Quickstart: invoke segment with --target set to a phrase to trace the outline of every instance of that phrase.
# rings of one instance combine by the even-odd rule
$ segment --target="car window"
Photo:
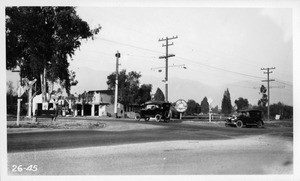
[[[150,104],[146,106],[146,109],[153,109],[158,108],[158,106],[153,104]]]
[[[246,112],[246,117],[250,117],[250,113],[248,112]]]

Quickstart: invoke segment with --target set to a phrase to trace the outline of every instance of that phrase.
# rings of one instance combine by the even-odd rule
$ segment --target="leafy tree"
[[[225,114],[231,114],[232,110],[232,107],[230,95],[228,88],[226,89],[228,90],[225,90],[222,101],[222,113]]]
[[[270,105],[270,116],[274,118],[276,115],[280,115],[281,119],[288,119],[293,118],[293,107],[291,106],[286,105],[280,102],[276,103],[278,104],[274,104]]]
[[[199,103],[196,103],[195,111],[198,115],[201,111],[201,107]]]
[[[93,38],[94,35],[98,33],[101,27],[91,30],[88,24],[77,15],[74,7],[28,7],[25,6],[21,7],[6,7],[6,69],[11,70],[19,66],[21,70],[21,78],[28,78],[29,80],[38,79],[37,83],[40,88],[44,73],[45,70],[46,74],[46,80],[52,83],[59,83],[66,91],[69,95],[74,74],[69,71],[69,64],[68,59],[74,55],[76,49],[80,47],[83,39]]]
[[[151,96],[152,86],[151,84],[145,84],[141,85],[141,86],[138,91],[138,98],[137,103],[140,104],[144,103],[150,100],[151,100]]]
[[[213,108],[212,109],[212,113],[219,113],[219,110],[218,105]]]
[[[199,104],[197,105],[196,101],[191,99],[187,101],[187,109],[185,113],[188,115],[194,115],[192,114],[197,113],[197,108],[198,110],[200,109],[196,106],[199,106]]]
[[[202,101],[201,102],[201,112],[204,113],[208,113],[209,111],[209,104],[207,98],[208,97],[204,97]]]
[[[241,97],[239,97],[236,101],[235,99],[235,103],[237,107],[237,111],[242,110],[240,109],[245,109],[249,107],[249,103],[248,100]]]
[[[134,71],[128,72],[128,74],[126,74],[126,70],[123,70],[119,72],[118,77],[118,101],[125,106],[132,104],[138,104],[139,96],[139,92],[142,96],[142,89],[140,92],[139,83],[139,79],[141,76],[141,74]],[[108,89],[112,90],[116,90],[115,89],[116,72],[114,72],[107,77],[107,81]],[[147,87],[144,86],[143,89]],[[112,99],[113,103],[114,99]]]
[[[258,101],[258,106],[262,107],[266,107],[266,105],[268,102],[268,95],[266,94],[267,90],[267,89],[263,84],[260,89],[260,92],[258,93],[262,94],[262,98]]]
[[[164,101],[165,99],[165,98],[164,94],[160,88],[157,88],[156,93],[154,95],[154,100],[159,101]]]

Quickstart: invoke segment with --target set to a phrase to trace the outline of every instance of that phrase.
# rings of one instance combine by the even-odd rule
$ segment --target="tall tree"
[[[222,113],[225,114],[231,114],[232,110],[232,107],[230,95],[228,88],[224,91],[224,93],[222,101],[222,108],[221,106],[222,110]]]
[[[248,100],[241,97],[240,97],[233,103],[235,103],[237,107],[237,111],[242,110],[240,109],[245,109],[249,107],[249,103]]]
[[[30,80],[36,79],[39,87],[45,74],[46,81],[59,83],[66,91],[69,95],[72,82],[71,80],[73,75],[69,70],[69,61],[73,54],[74,56],[75,50],[79,48],[83,39],[93,38],[93,35],[97,34],[101,28],[100,25],[98,28],[91,30],[87,22],[83,21],[76,13],[75,7],[25,7],[6,7],[6,69],[11,70],[19,66],[21,70],[21,78],[27,78]]]
[[[134,71],[128,72],[128,74],[127,74],[125,69],[123,70],[121,70],[118,75],[118,101],[125,106],[132,104],[137,104],[139,88],[139,79],[141,76],[141,74]],[[112,72],[107,78],[108,79],[107,81],[108,89],[113,90],[115,90],[115,84],[116,76],[116,72]],[[114,100],[113,98],[112,101]]]
[[[200,105],[194,100],[191,99],[187,101],[187,109],[185,113],[188,115],[194,115],[192,114],[197,113],[197,108],[198,110],[200,109],[196,107]]]
[[[145,84],[141,85],[141,86],[138,91],[138,98],[137,103],[140,104],[144,103],[150,100],[151,100],[151,96],[152,86],[151,84]]]
[[[204,97],[202,101],[201,102],[201,112],[204,113],[208,113],[209,111],[209,104],[207,98],[208,97]]]
[[[199,103],[196,103],[195,111],[197,114],[201,113],[201,107]]]
[[[154,100],[159,101],[164,101],[165,99],[165,98],[164,94],[160,88],[157,88],[157,89],[154,95]]]

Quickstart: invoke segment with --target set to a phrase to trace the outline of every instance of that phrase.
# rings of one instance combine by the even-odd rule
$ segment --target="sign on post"
[[[184,111],[185,112],[187,109],[187,102],[185,100],[181,99],[177,100],[175,104],[175,108],[180,114],[180,119],[182,119],[182,115]]]

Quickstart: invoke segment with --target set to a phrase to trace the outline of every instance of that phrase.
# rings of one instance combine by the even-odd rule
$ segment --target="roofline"
[[[93,92],[100,93],[108,93],[108,92],[112,94],[113,94],[113,90],[108,89],[106,90],[91,90],[87,92],[89,93]]]

